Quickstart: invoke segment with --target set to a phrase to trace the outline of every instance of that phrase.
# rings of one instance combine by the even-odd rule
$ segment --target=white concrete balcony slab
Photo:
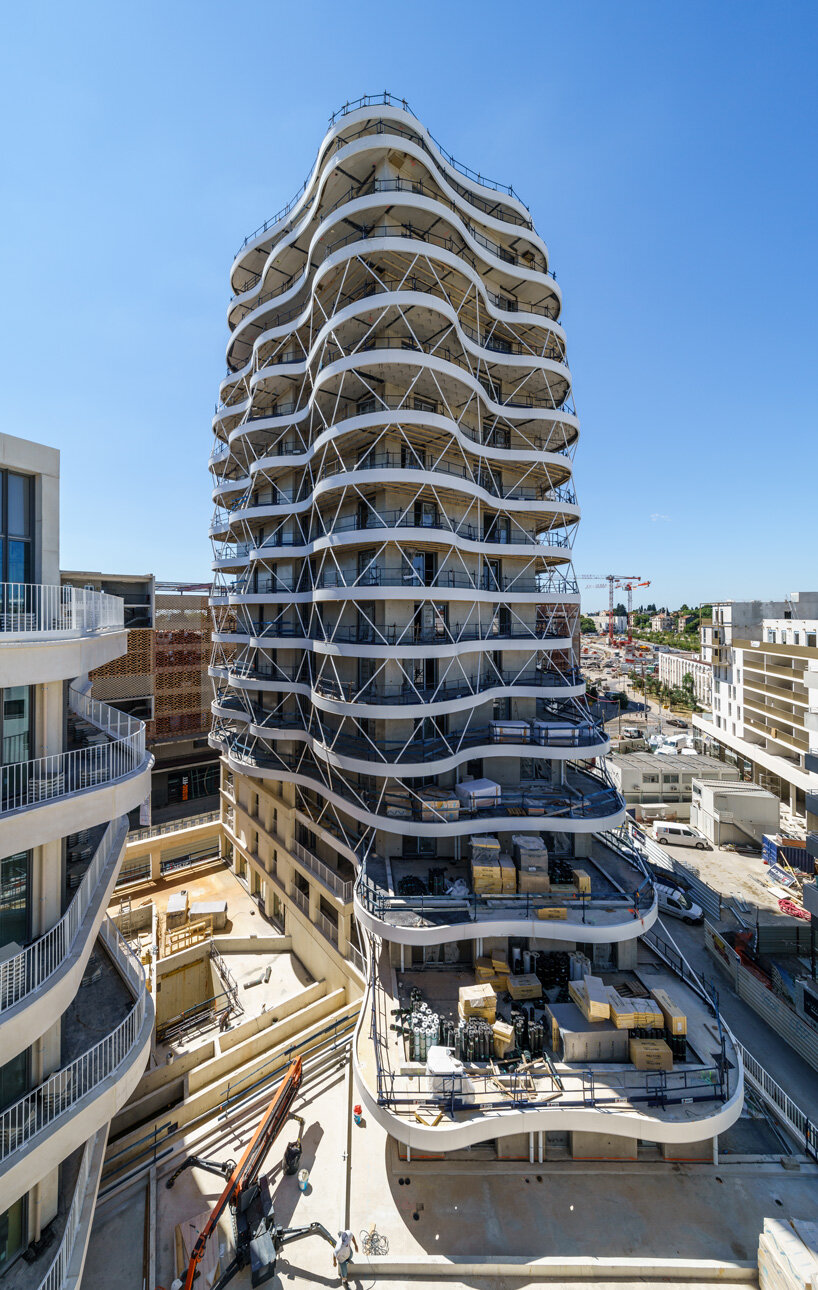
[[[100,927],[101,940],[133,1004],[124,1018],[95,1045],[58,1070],[0,1114],[0,1195],[12,1200],[31,1189],[57,1161],[65,1159],[112,1119],[132,1094],[148,1060],[153,1029],[154,1008],[141,964],[123,941],[113,923],[106,919]],[[64,1020],[64,1044],[67,1028]]]
[[[0,1048],[5,1060],[10,1060],[43,1034],[66,1009],[76,994],[115,886],[127,835],[127,819],[120,819],[108,825],[67,911],[55,926],[19,952],[0,963]]]
[[[1,583],[0,588],[0,654],[5,685],[27,685],[67,679],[84,674],[124,653],[127,647],[127,633],[124,627],[124,607],[121,599],[101,592],[68,586],[12,583]]]
[[[37,846],[55,838],[123,816],[147,798],[154,757],[145,748],[145,724],[72,688],[69,693],[69,711],[75,716],[78,730],[87,734],[84,745],[56,754],[4,767],[0,784],[0,854],[10,854]]]

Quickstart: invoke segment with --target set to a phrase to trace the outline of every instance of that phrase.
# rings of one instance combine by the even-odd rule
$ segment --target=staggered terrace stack
[[[214,420],[214,570],[213,743],[223,751],[223,820],[238,872],[295,937],[297,951],[316,975],[353,967],[369,989],[356,1054],[358,1086],[371,1111],[406,1145],[424,1134],[384,1064],[390,1046],[386,1002],[403,1003],[395,973],[437,962],[455,967],[498,946],[498,979],[511,944],[565,951],[596,945],[623,968],[635,961],[635,939],[657,916],[650,884],[637,898],[604,882],[591,860],[593,834],[620,824],[625,807],[603,768],[609,740],[591,718],[577,661],[578,592],[570,548],[579,516],[571,472],[580,425],[573,405],[559,290],[545,245],[517,194],[458,165],[402,102],[386,95],[348,105],[332,119],[312,172],[295,201],[245,241],[232,266],[227,365]],[[522,1132],[518,1120],[477,1113],[463,1131],[447,1126],[451,1148]],[[508,890],[510,855],[521,877],[530,837],[541,876]],[[574,883],[574,858],[583,856],[581,881]]]

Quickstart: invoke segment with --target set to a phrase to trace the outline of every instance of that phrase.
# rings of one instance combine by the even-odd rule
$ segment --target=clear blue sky
[[[0,60],[2,111],[4,429],[62,449],[62,565],[154,572],[165,579],[208,578],[210,418],[224,361],[229,265],[242,238],[293,194],[312,164],[330,113],[348,98],[387,89],[406,98],[435,135],[461,160],[516,187],[530,206],[564,290],[570,359],[583,431],[575,474],[584,514],[575,550],[577,572],[641,574],[654,580],[646,597],[661,604],[729,596],[772,596],[816,587],[816,80],[818,8],[815,3],[702,2],[448,3],[190,3],[48,3],[6,11]],[[589,610],[605,595],[588,592]]]

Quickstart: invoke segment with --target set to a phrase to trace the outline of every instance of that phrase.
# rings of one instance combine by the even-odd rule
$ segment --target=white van
[[[703,837],[688,825],[680,823],[672,823],[661,821],[656,821],[653,826],[654,837],[659,844],[664,845],[690,846],[702,850],[706,849],[707,844]]]
[[[703,921],[703,909],[693,902],[687,892],[680,887],[667,885],[654,879],[654,885],[657,895],[658,906],[662,913],[689,923],[699,923]]]

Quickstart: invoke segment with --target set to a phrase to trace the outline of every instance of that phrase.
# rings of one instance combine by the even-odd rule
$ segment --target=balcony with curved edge
[[[499,273],[504,280],[499,293],[484,285],[482,291],[493,298],[492,303],[498,314],[519,315],[547,319],[550,324],[557,324],[562,298],[553,276],[522,265],[511,265],[498,255],[491,258],[482,249],[480,241],[463,228],[457,230],[458,236],[437,234],[430,230],[440,218],[428,203],[407,201],[403,203],[428,216],[432,223],[426,230],[417,224],[385,223],[360,227],[329,242],[331,230],[350,223],[350,211],[319,227],[312,235],[309,247],[299,255],[299,263],[306,261],[303,268],[293,270],[266,293],[253,292],[232,301],[228,314],[232,333],[227,352],[228,371],[239,372],[249,360],[270,311],[269,306],[300,316],[309,306],[298,298],[309,282],[314,287],[322,268],[325,275],[350,259],[378,254],[387,259],[400,255],[414,258],[420,253],[469,278],[469,269],[475,285],[488,272]],[[548,304],[526,299],[526,293],[544,289]],[[369,201],[358,199],[354,213],[364,214]],[[287,274],[279,264],[275,270],[280,274]],[[503,303],[494,305],[496,298]]]
[[[108,1132],[107,1124],[88,1139],[82,1150],[78,1171],[73,1181],[72,1196],[62,1227],[62,1233],[56,1253],[52,1256],[46,1273],[36,1286],[36,1290],[76,1290],[81,1280],[105,1155]],[[59,1227],[59,1218],[53,1226]]]
[[[5,854],[12,854],[125,815],[145,800],[149,792],[153,755],[146,750],[144,723],[94,699],[73,686],[69,688],[69,728],[71,747],[59,753],[5,766],[0,787],[0,834]]]
[[[5,1060],[10,1060],[46,1031],[65,1010],[76,995],[115,884],[128,831],[127,819],[121,819],[108,824],[64,916],[54,926],[22,950],[0,962],[0,1044]]]
[[[495,807],[459,808],[457,819],[448,818],[399,782],[394,790],[385,782],[380,792],[356,788],[339,778],[330,786],[324,777],[328,770],[311,759],[307,749],[297,756],[279,752],[261,742],[236,733],[217,721],[208,738],[211,746],[220,750],[232,772],[262,779],[295,784],[311,790],[365,827],[416,837],[461,837],[488,831],[590,833],[616,828],[625,819],[625,803],[613,785],[604,777],[567,763],[564,782],[556,787],[541,779],[522,781],[514,789],[503,788],[501,803]],[[487,756],[496,756],[500,746],[491,745]],[[366,763],[366,773],[371,775],[372,763]],[[399,772],[408,773],[405,766],[393,768]],[[530,749],[523,746],[523,756],[527,756]]]
[[[713,1017],[697,995],[671,974],[668,986],[688,1017],[688,1059],[661,1076],[662,1098],[656,1099],[657,1073],[637,1070],[627,1062],[574,1065],[550,1051],[546,1060],[530,1062],[526,1071],[497,1072],[489,1062],[466,1059],[453,1064],[453,1073],[442,1077],[426,1073],[426,1063],[407,1060],[403,1037],[392,1023],[393,1010],[409,1004],[408,976],[392,968],[387,943],[369,934],[364,939],[367,958],[367,989],[353,1041],[353,1071],[356,1089],[366,1112],[393,1137],[415,1150],[440,1153],[515,1134],[545,1131],[596,1133],[663,1144],[693,1143],[719,1135],[739,1118],[743,1104],[743,1064],[734,1040],[722,1022],[723,1050],[713,1038]],[[647,995],[661,978],[653,972],[642,981],[638,968],[632,973],[637,994]],[[442,1112],[432,1127],[414,1113],[429,1102]],[[452,990],[444,969],[436,970],[433,984],[444,995]],[[423,976],[424,987],[433,990],[429,973]],[[440,1004],[434,995],[436,1009],[451,1012],[451,1007]],[[543,1035],[544,1051],[550,1037]]]
[[[443,680],[435,687],[422,687],[408,682],[389,685],[340,681],[331,677],[309,678],[301,666],[287,670],[279,666],[215,664],[209,666],[209,676],[225,681],[234,689],[297,693],[309,698],[315,706],[323,711],[344,715],[347,708],[366,717],[393,719],[398,715],[408,717],[459,711],[485,699],[509,696],[563,699],[583,696],[586,685],[577,670],[569,669],[564,673],[542,670],[511,672],[449,681]]]
[[[39,684],[83,675],[121,655],[127,643],[122,599],[104,593],[70,586],[15,583],[0,583],[0,653],[3,685],[8,686]]]
[[[432,895],[425,880],[431,861],[391,857],[389,867],[377,856],[369,856],[360,865],[353,894],[357,924],[383,940],[404,945],[431,945],[478,940],[484,937],[529,937],[539,942],[594,944],[635,940],[652,927],[658,916],[658,899],[650,879],[635,877],[631,892],[622,891],[593,858],[583,857],[581,864],[592,882],[589,894],[520,893],[481,896],[472,889],[468,861],[438,855],[432,863],[443,867],[450,894]],[[402,884],[418,894],[399,894]]]
[[[492,181],[459,162],[441,145],[412,112],[406,100],[385,92],[375,96],[365,96],[348,103],[330,116],[328,133],[321,145],[313,168],[297,193],[275,216],[265,222],[245,239],[234,260],[234,267],[246,249],[270,233],[300,205],[304,214],[311,202],[302,200],[327,162],[331,147],[344,146],[345,138],[338,145],[334,126],[352,114],[374,106],[390,107],[398,113],[393,122],[407,122],[418,141],[434,159],[459,176],[454,182],[456,191],[485,214],[493,215],[499,209],[503,214],[497,217],[508,223],[534,228],[528,208],[511,186]],[[382,133],[383,119],[378,117],[374,123],[376,133]],[[512,199],[510,204],[498,200],[496,195],[500,191]],[[475,186],[489,191],[489,195],[475,191]],[[368,131],[372,118],[365,122],[363,129]],[[468,186],[462,184],[459,179],[466,179]]]
[[[301,626],[281,620],[235,625],[229,631],[213,628],[214,643],[237,644],[252,647],[302,649],[325,655],[336,654],[343,657],[384,659],[398,657],[409,659],[425,657],[444,658],[464,653],[494,651],[498,649],[522,650],[535,647],[545,653],[564,650],[571,646],[566,637],[532,629],[524,633],[511,626],[506,630],[495,624],[471,627],[466,623],[445,624],[441,629],[419,629],[413,622],[335,628],[319,636]],[[578,602],[578,596],[571,595],[571,603]]]
[[[219,387],[220,409],[240,401],[238,382],[252,376],[263,368],[266,361],[260,353],[264,346],[287,340],[309,321],[314,302],[311,298],[265,317],[265,328],[254,338],[251,355],[241,368],[227,371]],[[539,305],[526,304],[509,295],[502,296],[490,291],[482,281],[464,273],[464,279],[480,293],[488,322],[507,327],[514,337],[520,329],[535,327],[552,338],[559,360],[565,363],[565,329]],[[445,290],[433,276],[424,279],[417,269],[410,277],[394,278],[385,272],[338,297],[334,303],[334,316],[357,301],[373,301],[381,295],[411,292],[443,301],[456,310],[450,294],[451,284]],[[537,353],[532,349],[526,350],[518,339],[515,345],[493,339],[495,327],[480,332],[457,317],[457,326],[482,349],[498,353]],[[325,274],[321,265],[315,272],[313,286],[317,288]],[[255,305],[268,302],[281,292],[281,288]],[[324,323],[321,334],[329,329],[331,323]]]
[[[387,120],[363,120],[355,130],[347,123],[342,133],[330,131],[320,149],[310,180],[311,194],[291,220],[267,236],[256,236],[253,245],[246,244],[236,258],[230,274],[232,287],[238,294],[254,289],[272,255],[283,246],[302,237],[316,221],[325,218],[326,209],[333,210],[332,188],[343,187],[344,179],[357,179],[350,172],[360,160],[366,161],[375,152],[400,151],[422,167],[435,185],[435,196],[462,216],[464,223],[471,223],[470,210],[481,210],[474,217],[485,229],[506,239],[511,234],[507,224],[526,228],[524,233],[515,233],[513,245],[523,239],[532,253],[538,249],[547,268],[547,249],[528,217],[519,222],[497,217],[501,204],[494,203],[495,210],[485,210],[472,200],[462,183],[454,182],[445,173],[445,165],[414,128],[418,120],[392,112]],[[369,184],[360,181],[356,188],[359,192]]]
[[[100,936],[114,972],[132,1003],[124,1019],[96,1043],[0,1113],[0,1187],[4,1195],[18,1196],[30,1190],[46,1174],[56,1160],[64,1160],[114,1117],[130,1096],[143,1073],[150,1051],[154,1018],[154,1006],[141,964],[124,942],[108,918],[101,923]],[[63,1043],[70,1023],[63,1019]]]

